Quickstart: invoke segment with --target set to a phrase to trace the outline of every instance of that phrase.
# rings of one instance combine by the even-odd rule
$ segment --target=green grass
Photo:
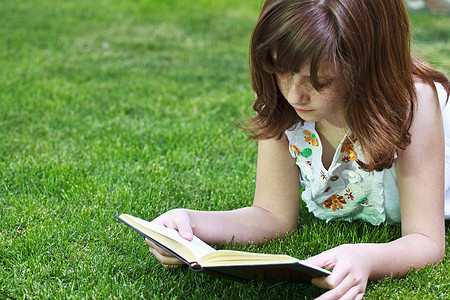
[[[217,279],[193,273],[188,270],[166,270],[156,262],[140,237],[114,218],[114,213],[128,213],[150,220],[170,208],[181,207],[212,210],[232,209],[251,204],[255,181],[256,143],[246,139],[244,132],[234,124],[251,115],[252,94],[248,69],[248,44],[251,31],[257,17],[260,1],[225,1],[129,0],[107,1],[7,0],[0,2],[0,141],[0,299],[47,299],[158,298],[255,299],[296,297],[309,299],[322,293],[312,285],[286,284],[242,283]],[[304,258],[342,243],[357,242],[384,242],[400,237],[400,227],[385,225],[376,227],[363,223],[326,223],[312,217],[302,206],[298,233],[290,235],[285,241],[275,240],[258,247],[251,245],[237,245],[232,248],[258,252],[283,253]],[[387,279],[370,283],[367,290],[367,299],[444,299],[450,295],[450,263],[447,257],[442,264],[413,273],[405,279]],[[413,14],[412,21],[416,34],[415,49],[448,75],[450,68],[450,19],[444,15]]]

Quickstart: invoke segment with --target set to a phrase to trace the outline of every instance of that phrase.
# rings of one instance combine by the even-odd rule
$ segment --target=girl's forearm
[[[206,211],[186,210],[191,220],[191,224],[194,235],[208,243],[213,244],[219,244],[223,242],[252,242],[256,244],[262,243],[266,239],[270,239],[275,237],[279,234],[281,237],[285,237],[286,232],[291,231],[296,229],[296,225],[289,224],[263,208],[254,206],[228,211]]]
[[[371,261],[370,266],[370,279],[375,280],[388,276],[399,277],[403,277],[412,269],[419,269],[429,264],[434,264],[443,259],[445,251],[444,243],[437,242],[426,236],[418,233],[413,234],[409,234],[392,242],[384,244],[367,244],[363,251],[367,251],[367,259]]]
[[[206,211],[186,210],[191,220],[191,224],[194,234],[206,242],[212,244],[219,244],[223,242],[252,242],[257,244],[261,243],[266,239],[270,239],[277,236],[284,237],[286,233],[296,229],[294,225],[284,221],[263,208],[257,207],[247,207],[230,211]],[[442,260],[445,251],[444,243],[436,241],[422,234],[416,233],[407,235],[389,243],[381,244],[365,244],[347,245],[349,251],[355,251],[359,254],[363,253],[367,260],[365,264],[369,269],[370,279],[375,280],[388,276],[403,277],[412,269],[418,269],[429,264],[433,264]]]

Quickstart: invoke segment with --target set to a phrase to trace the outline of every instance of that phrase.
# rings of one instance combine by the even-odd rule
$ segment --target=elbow
[[[428,265],[439,265],[443,260],[445,256],[445,250],[443,249],[437,249],[434,255],[430,256],[428,261],[427,264]],[[444,248],[443,246],[442,248]]]
[[[289,235],[295,232],[297,228],[295,227],[293,228],[289,228],[285,230],[284,229],[282,230],[274,231],[270,234],[266,235],[261,239],[257,240],[252,240],[251,242],[254,244],[259,246],[264,244],[267,242],[265,241],[273,240],[278,238],[280,239],[284,239]]]
[[[440,247],[438,246],[436,259],[437,259],[436,261],[437,263],[443,260],[445,256],[445,243],[446,242],[442,243]]]
[[[263,238],[260,240],[254,240],[253,243],[259,245],[260,245],[264,244],[267,240],[271,240],[279,238],[280,239],[284,239],[289,235],[293,233],[297,230],[297,224],[292,224],[285,222],[281,222],[271,228],[273,229],[272,230],[267,231]]]
[[[262,240],[253,242],[257,244],[262,244],[265,240],[269,240],[277,238],[284,239],[288,235],[297,230],[298,220],[298,214],[292,214],[287,216],[283,216],[277,215],[266,209],[258,206],[254,206],[252,208],[264,213],[262,215],[263,217],[258,224],[259,230],[262,234]]]
[[[436,263],[437,263],[443,260],[445,256],[445,250],[446,246],[445,239],[445,234],[443,234],[442,237],[435,242],[435,253]]]
[[[283,239],[290,234],[296,231],[297,231],[298,225],[298,214],[294,214],[285,218],[277,218],[278,220],[277,236],[278,236],[282,239]]]
[[[281,239],[283,239],[288,235],[296,231],[297,229],[297,222],[283,222],[283,224],[281,225],[279,230],[277,234]]]
[[[443,260],[445,256],[445,241],[443,240],[438,242],[435,241],[433,244],[433,249],[429,257],[429,263],[432,264],[437,264]]]
[[[432,245],[431,251],[429,253],[429,258],[428,263],[431,264],[437,264],[441,262],[444,259],[445,255],[445,240],[443,239],[439,241],[435,241],[431,244],[429,245]]]

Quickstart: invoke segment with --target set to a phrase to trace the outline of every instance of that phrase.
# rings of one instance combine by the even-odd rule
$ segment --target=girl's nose
[[[304,105],[309,103],[310,101],[310,93],[305,89],[297,86],[296,88],[290,89],[288,97],[289,102],[293,104]]]
[[[306,104],[310,102],[310,98],[309,94],[305,93],[299,93],[297,97],[297,102],[298,104],[302,104],[302,105]]]

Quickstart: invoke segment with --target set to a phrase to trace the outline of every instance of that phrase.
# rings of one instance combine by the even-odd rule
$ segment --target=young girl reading
[[[253,108],[257,114],[252,120],[252,137],[259,141],[255,196],[253,206],[230,211],[209,212],[180,209],[171,210],[152,221],[177,230],[183,238],[191,240],[193,234],[210,243],[219,243],[232,240],[258,243],[296,229],[300,197],[315,216],[328,221],[361,219],[375,225],[385,222],[402,222],[402,237],[389,243],[342,245],[309,258],[307,262],[334,270],[328,277],[312,279],[315,285],[329,290],[319,299],[361,299],[368,280],[389,276],[404,276],[412,268],[418,268],[440,261],[444,255],[444,216],[450,216],[450,178],[444,174],[450,167],[445,151],[450,143],[450,110],[446,104],[450,90],[450,83],[445,76],[411,54],[408,16],[403,0],[266,0],[252,35],[250,56],[252,83],[256,98]],[[179,261],[148,241],[152,253],[165,265],[179,265]],[[444,214],[444,197],[448,208]]]

